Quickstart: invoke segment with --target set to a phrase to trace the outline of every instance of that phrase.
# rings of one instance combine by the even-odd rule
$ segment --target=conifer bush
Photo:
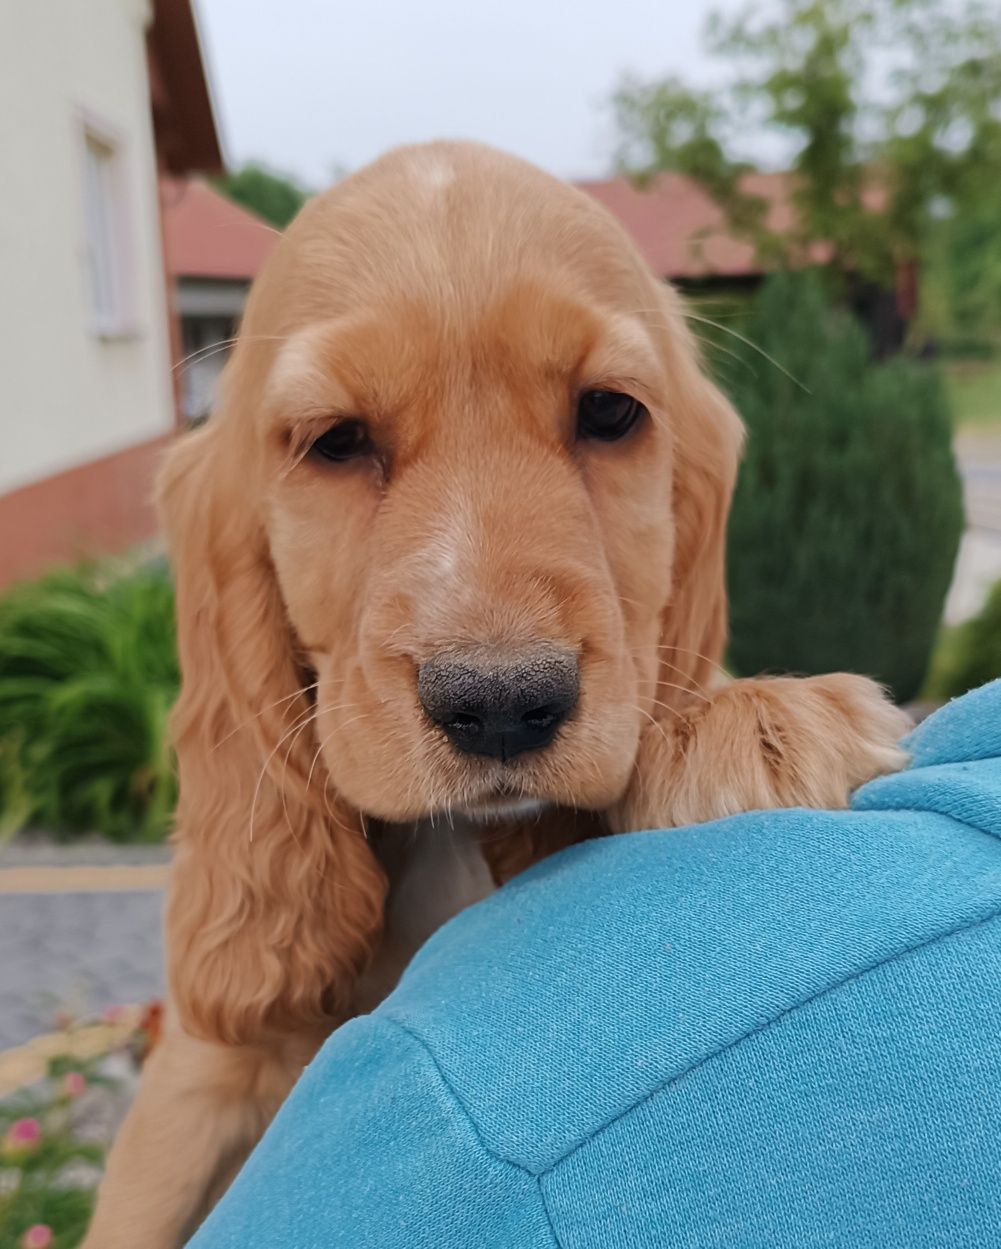
[[[881,364],[872,359],[866,332],[851,314],[834,306],[819,275],[781,273],[765,282],[741,331],[748,342],[729,339],[719,372],[749,430],[729,527],[728,584],[731,607],[730,665],[741,676],[767,671],[814,674],[843,669],[869,675],[886,684],[900,702],[913,698],[923,683],[964,524],[961,486],[952,449],[952,426],[941,380],[934,365],[901,356]]]

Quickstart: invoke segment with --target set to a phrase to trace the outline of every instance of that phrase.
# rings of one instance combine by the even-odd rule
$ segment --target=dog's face
[[[483,814],[528,802],[605,806],[626,784],[644,708],[651,698],[660,618],[669,589],[673,528],[670,522],[671,445],[666,417],[665,379],[642,323],[574,296],[556,264],[553,273],[498,281],[496,290],[467,301],[362,301],[379,310],[311,324],[293,337],[278,355],[268,390],[269,543],[290,618],[317,678],[318,738],[334,786],[360,810],[396,820],[454,808]],[[462,255],[444,261],[462,271]]]
[[[226,375],[224,406],[205,431],[202,455],[216,464],[208,485],[229,475],[231,506],[256,516],[304,683],[315,681],[314,760],[335,790],[356,810],[396,822],[455,810],[488,817],[540,804],[606,808],[620,795],[662,687],[689,684],[700,654],[722,642],[721,537],[736,445],[736,421],[698,372],[674,300],[649,275],[616,225],[579,193],[521,164],[479,149],[447,145],[392,156],[312,205],[291,228],[252,296],[240,343]]]

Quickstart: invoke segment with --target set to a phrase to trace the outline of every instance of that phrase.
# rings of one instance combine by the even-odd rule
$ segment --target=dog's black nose
[[[452,743],[463,752],[507,760],[516,755],[548,745],[575,706],[579,691],[579,669],[576,654],[548,643],[521,649],[479,648],[442,652],[419,665],[417,694],[428,716],[445,731]]]

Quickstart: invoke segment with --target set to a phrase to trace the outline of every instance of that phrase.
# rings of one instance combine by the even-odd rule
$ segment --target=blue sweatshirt
[[[1001,1244],[1001,681],[944,707],[911,737],[912,768],[862,787],[848,812],[771,811],[674,831],[631,834],[583,844],[545,861],[445,926],[418,954],[396,991],[378,1010],[341,1028],[324,1046],[222,1203],[192,1243],[192,1249],[917,1249],[990,1249]]]

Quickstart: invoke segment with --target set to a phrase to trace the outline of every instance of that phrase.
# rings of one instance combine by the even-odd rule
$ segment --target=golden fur
[[[737,416],[701,371],[677,296],[649,273],[621,228],[585,195],[516,160],[470,144],[437,144],[393,153],[309,204],[283,238],[254,287],[215,416],[172,450],[162,478],[162,508],[176,572],[183,687],[173,723],[182,786],[167,923],[170,1005],[167,1026],[111,1160],[86,1249],[175,1249],[238,1164],[325,1033],[389,988],[408,952],[385,933],[393,826],[463,813],[482,823],[484,851],[498,880],[568,842],[603,831],[673,825],[764,806],[843,805],[854,785],[899,765],[902,716],[862,677],[722,682],[716,677],[725,637],[724,534],[742,435]],[[551,746],[508,763],[458,754],[420,711],[415,667],[437,651],[463,644],[518,645],[545,638],[580,656],[581,704]],[[574,444],[574,396],[585,386],[625,391],[642,400],[651,418],[620,444]],[[336,417],[365,417],[379,454],[350,464],[318,464],[305,453]],[[520,815],[527,801],[543,804],[539,817]]]

